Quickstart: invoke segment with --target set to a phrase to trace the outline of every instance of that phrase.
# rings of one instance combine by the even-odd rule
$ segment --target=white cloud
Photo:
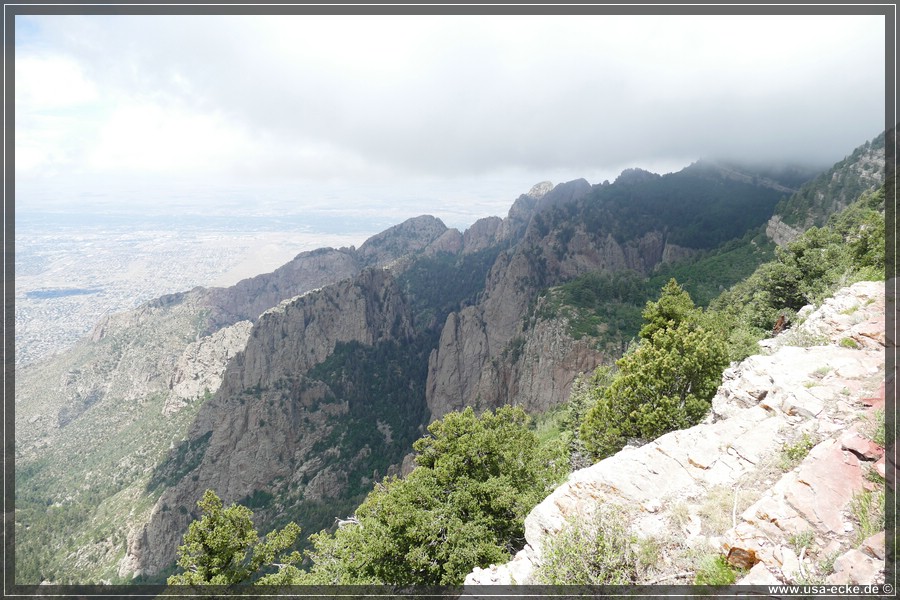
[[[622,164],[638,166],[719,155],[836,160],[883,127],[884,20],[873,16],[354,16],[280,16],[268,17],[167,16],[30,17],[34,32],[17,49],[17,173],[37,174],[48,168],[124,173],[195,174],[210,177],[301,178],[478,177],[511,169],[540,173],[569,171],[575,176]]]
[[[81,105],[98,99],[98,91],[93,83],[86,78],[80,64],[71,57],[56,54],[45,56],[33,56],[17,57],[15,67],[15,81],[16,109],[31,112],[53,109],[58,109]]]
[[[96,146],[86,158],[87,165],[94,170],[130,170],[156,172],[180,172],[213,168],[218,164],[225,167],[241,146],[241,135],[217,114],[193,114],[176,107],[142,103],[121,105],[110,114],[100,130]]]
[[[73,145],[77,144],[76,139],[84,134],[84,120],[78,116],[80,110],[98,100],[99,94],[95,85],[86,77],[80,64],[73,58],[56,54],[17,56],[15,65],[16,151],[15,160],[17,173],[41,172],[45,174],[55,173],[60,166],[71,165],[75,162]]]

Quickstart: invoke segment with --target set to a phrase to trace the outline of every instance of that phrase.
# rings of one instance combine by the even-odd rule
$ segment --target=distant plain
[[[15,364],[19,366],[56,354],[86,336],[106,314],[129,310],[162,295],[188,290],[196,286],[227,286],[247,277],[274,270],[300,253],[322,247],[357,246],[381,228],[381,223],[360,219],[294,215],[282,217],[212,216],[188,215],[157,216],[54,211],[16,215],[15,256]]]

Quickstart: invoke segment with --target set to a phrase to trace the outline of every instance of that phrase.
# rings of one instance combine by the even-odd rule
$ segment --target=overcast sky
[[[294,203],[417,203],[423,212],[471,216],[504,215],[514,198],[541,180],[557,182],[583,177],[595,184],[633,166],[666,173],[705,157],[832,164],[884,129],[884,17],[872,16],[269,16],[16,16],[15,121],[17,204],[79,196],[100,189],[116,189],[119,199],[140,193],[170,198],[189,190],[233,190],[261,199],[276,189]]]

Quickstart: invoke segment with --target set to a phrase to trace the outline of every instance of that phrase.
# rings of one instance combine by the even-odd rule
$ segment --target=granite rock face
[[[526,517],[525,524],[527,545],[508,564],[475,569],[466,579],[466,585],[538,583],[534,577],[546,542],[565,527],[569,518],[588,518],[601,503],[622,506],[630,517],[630,530],[642,538],[677,539],[682,547],[703,548],[734,559],[750,557],[744,583],[794,583],[808,576],[826,577],[829,583],[876,583],[883,581],[884,553],[877,535],[858,545],[860,525],[851,517],[853,500],[872,486],[866,475],[886,451],[871,440],[874,419],[872,395],[884,395],[884,347],[877,337],[855,336],[854,332],[884,327],[884,282],[862,282],[842,290],[818,309],[807,308],[803,328],[821,335],[822,345],[805,347],[790,345],[801,337],[789,329],[762,348],[763,352],[727,369],[706,421],[694,427],[669,433],[641,447],[628,447],[611,457],[574,473]],[[810,446],[809,453],[785,470],[786,450]],[[819,573],[817,564],[830,556],[839,556],[832,573]],[[846,337],[863,340],[856,349],[838,345]]]
[[[193,292],[201,295],[209,307],[211,323],[206,331],[211,333],[220,328],[244,320],[254,322],[260,314],[288,298],[352,277],[362,269],[361,260],[353,250],[345,248],[339,249],[326,248],[300,254],[286,264],[272,272],[245,279],[228,288],[197,289]]]
[[[397,258],[413,254],[423,250],[437,240],[447,232],[447,227],[438,219],[429,214],[409,219],[398,225],[390,228],[368,239],[355,253],[364,266],[382,266]]]
[[[229,361],[217,393],[201,406],[184,446],[196,449],[196,454],[174,453],[182,458],[160,472],[160,478],[169,481],[145,524],[137,526],[129,535],[128,552],[119,567],[120,574],[155,574],[172,562],[186,527],[198,514],[168,509],[176,506],[193,507],[205,489],[214,489],[226,504],[246,498],[258,490],[273,490],[273,481],[280,481],[282,488],[308,500],[323,501],[343,495],[348,483],[345,469],[332,466],[326,458],[340,451],[332,446],[323,453],[316,450],[334,429],[335,421],[348,412],[347,401],[329,398],[327,385],[305,378],[305,373],[328,357],[339,342],[356,342],[370,346],[385,340],[407,341],[413,333],[407,306],[392,274],[383,268],[367,269],[354,279],[291,299],[260,315],[241,351]],[[346,470],[361,456],[349,459]]]
[[[425,215],[409,219],[370,238],[358,248],[324,248],[300,254],[291,261],[272,272],[245,279],[228,288],[197,289],[191,292],[200,295],[210,310],[210,323],[207,333],[245,319],[255,323],[259,315],[286,299],[354,277],[365,268],[385,266],[409,254],[421,251],[437,242],[449,231],[439,219]],[[457,245],[451,233],[441,244],[447,247]]]
[[[500,229],[503,222],[501,218],[493,216],[480,219],[468,228],[463,234],[463,253],[472,253],[492,247],[497,243]]]
[[[484,292],[478,302],[450,315],[444,325],[439,344],[430,357],[426,398],[433,420],[469,405],[478,410],[493,409],[505,404],[523,405],[527,410],[545,411],[568,396],[575,375],[607,359],[587,342],[577,342],[564,335],[565,323],[558,321],[533,327],[525,322],[540,290],[591,272],[630,270],[647,274],[660,263],[689,257],[697,251],[666,242],[666,233],[652,230],[634,239],[619,242],[610,234],[601,236],[574,222],[569,236],[548,228],[543,219],[547,211],[566,208],[586,197],[592,188],[585,180],[576,180],[550,188],[540,185],[519,199],[499,226],[499,238],[511,243],[513,232],[520,232],[521,239],[499,254],[488,275]],[[653,174],[626,175],[640,180]]]
[[[765,232],[768,237],[778,246],[784,246],[798,238],[804,232],[799,228],[795,228],[783,222],[780,216],[775,215],[768,221]]]
[[[223,328],[211,335],[200,339],[187,347],[176,365],[169,384],[170,392],[166,399],[163,409],[164,414],[169,415],[173,414],[191,402],[215,393],[221,384],[228,361],[245,347],[253,324],[248,321],[242,321],[231,326]]]

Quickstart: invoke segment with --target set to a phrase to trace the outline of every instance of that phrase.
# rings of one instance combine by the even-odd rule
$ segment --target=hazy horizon
[[[608,170],[595,170],[587,176],[572,177],[567,172],[556,178],[524,174],[510,174],[485,180],[437,180],[426,183],[401,180],[369,184],[313,183],[269,183],[202,186],[195,183],[174,182],[161,189],[113,182],[93,186],[89,191],[73,189],[64,181],[26,181],[17,191],[16,214],[20,217],[49,214],[100,215],[142,218],[188,216],[205,216],[209,218],[248,217],[259,221],[292,219],[301,225],[305,224],[297,217],[310,217],[308,224],[316,231],[338,233],[331,229],[336,225],[348,232],[365,232],[371,236],[412,217],[428,214],[440,219],[448,227],[463,231],[480,219],[493,216],[504,218],[517,198],[537,184],[548,181],[556,185],[583,178],[593,185],[614,181],[624,170],[637,168],[662,175],[678,172],[698,160],[716,163],[716,159],[697,159],[684,164],[635,164]],[[757,164],[729,161],[742,166],[792,167],[825,170],[834,164],[793,162]],[[855,148],[848,148],[844,158]],[[327,222],[325,229],[317,228]]]

